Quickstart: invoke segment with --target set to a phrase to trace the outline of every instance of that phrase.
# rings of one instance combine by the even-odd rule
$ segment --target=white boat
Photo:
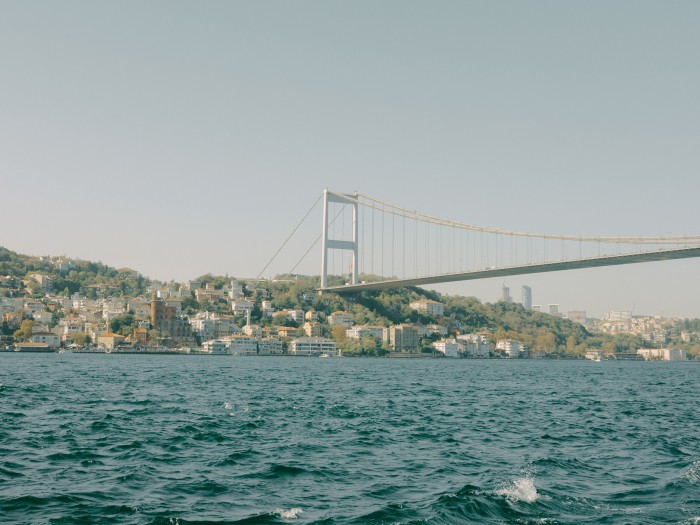
[[[328,358],[330,357],[329,354],[325,353],[323,353],[318,357],[324,358]]]

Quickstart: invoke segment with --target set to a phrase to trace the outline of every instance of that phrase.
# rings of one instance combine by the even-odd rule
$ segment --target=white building
[[[259,355],[283,355],[283,344],[279,339],[275,338],[265,338],[259,341]]]
[[[246,355],[257,355],[258,349],[257,339],[253,337],[240,335],[232,335],[223,339],[228,344],[229,352],[233,355],[237,355],[241,356]]]
[[[300,324],[304,322],[304,311],[300,310],[287,310],[286,313],[288,319],[298,324]]]
[[[111,298],[103,301],[102,306],[102,317],[109,323],[113,319],[119,316],[125,312],[123,300],[119,298]]]
[[[447,327],[440,325],[434,324],[429,325],[422,325],[418,326],[419,337],[428,337],[432,335],[436,334],[444,338],[448,333]]]
[[[473,358],[488,358],[493,349],[489,340],[488,339],[486,334],[465,334],[457,336],[457,340],[463,342],[465,356]]]
[[[290,355],[303,356],[319,356],[323,354],[326,354],[330,356],[336,356],[338,353],[336,343],[330,339],[322,338],[317,338],[303,337],[295,339],[290,342],[289,349]]]
[[[47,344],[51,348],[58,348],[60,345],[60,337],[52,332],[34,332],[31,337],[31,342],[36,343],[42,343]]]
[[[231,302],[231,304],[234,315],[247,315],[248,312],[252,312],[254,307],[254,303],[244,298],[241,298]]]
[[[524,343],[514,340],[506,339],[508,340],[499,340],[496,345],[496,349],[504,352],[506,356],[513,358],[517,358],[524,351],[525,347]]]
[[[262,301],[261,308],[262,316],[265,317],[272,318],[276,310],[272,306],[271,301],[267,300],[263,300],[265,301]]]
[[[360,340],[364,335],[368,335],[374,337],[383,342],[389,342],[389,329],[381,326],[359,325],[346,329],[346,337],[351,339]]]
[[[262,337],[262,327],[256,324],[248,325],[244,326],[242,330],[245,335],[253,337],[258,338]]]
[[[413,309],[419,311],[431,316],[436,316],[438,317],[444,315],[444,306],[442,303],[426,299],[422,299],[417,301],[412,302],[408,305]]]
[[[340,311],[336,311],[331,314],[328,318],[329,324],[332,326],[342,326],[346,328],[350,328],[354,323],[353,315],[346,312]]]
[[[458,343],[456,339],[444,339],[437,341],[432,344],[435,349],[440,352],[447,357],[459,357],[459,347]]]
[[[219,340],[211,340],[205,341],[202,345],[203,351],[208,353],[215,354],[229,354],[226,342]]]
[[[508,340],[499,340],[496,345],[496,349],[504,352],[507,357],[516,358],[525,353],[527,349],[525,344],[519,341],[507,339]]]
[[[641,349],[637,350],[637,354],[641,355],[645,360],[674,361],[683,361],[687,360],[686,351],[681,349],[661,348],[663,349]]]

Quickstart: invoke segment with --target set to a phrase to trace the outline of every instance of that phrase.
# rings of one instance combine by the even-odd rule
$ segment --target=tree
[[[79,346],[83,346],[91,342],[90,337],[84,332],[76,332],[72,335],[73,343]]]
[[[339,325],[332,327],[332,334],[333,338],[338,345],[344,345],[347,339],[346,332],[346,327]]]
[[[21,324],[19,329],[14,332],[13,337],[18,341],[27,341],[31,339],[34,322],[33,320],[23,320]]]

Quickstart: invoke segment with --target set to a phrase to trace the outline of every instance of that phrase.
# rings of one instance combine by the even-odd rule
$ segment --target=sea
[[[84,354],[0,354],[0,524],[418,524],[505,523],[524,524],[700,524],[700,363],[606,362],[538,360],[488,360],[259,357]]]

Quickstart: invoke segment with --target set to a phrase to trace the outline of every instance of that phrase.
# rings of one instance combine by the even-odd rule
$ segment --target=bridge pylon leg
[[[321,265],[321,279],[320,288],[321,292],[328,287],[328,249],[334,249],[347,250],[352,252],[352,257],[351,284],[359,284],[359,271],[358,267],[359,257],[359,249],[358,224],[359,220],[358,211],[358,199],[353,195],[346,195],[335,193],[325,188],[323,198],[322,250]],[[334,239],[329,239],[329,229],[328,204],[331,202],[339,203],[352,206],[352,240]]]

